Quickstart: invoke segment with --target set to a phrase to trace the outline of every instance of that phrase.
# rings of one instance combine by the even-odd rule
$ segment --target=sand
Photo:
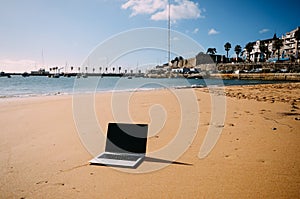
[[[225,87],[224,94],[218,90],[213,92],[205,88],[147,91],[131,93],[126,103],[122,104],[128,93],[106,93],[93,96],[60,96],[0,100],[0,198],[300,198],[300,83],[288,83],[286,84]],[[124,116],[117,115],[129,111],[132,121],[152,124],[147,147],[147,158],[137,170],[117,170],[109,167],[88,165],[88,161],[101,149],[95,147],[93,142],[81,141],[87,131],[99,130],[105,133],[108,121],[129,120]],[[181,139],[191,141],[179,158],[175,160],[166,156],[160,157],[158,152],[164,150],[166,145],[174,140],[181,125],[186,127]],[[205,158],[199,158],[199,152],[209,128],[221,129],[221,134],[215,145]],[[225,97],[225,121],[211,121],[214,96]],[[93,107],[93,117],[80,117]],[[81,99],[92,99],[96,102],[86,106]],[[194,134],[194,116],[199,117],[198,125]],[[169,151],[176,151],[179,145],[172,146]],[[149,171],[154,168],[160,168],[154,171]],[[132,173],[139,170],[140,174]],[[197,101],[197,107],[192,103]],[[188,103],[183,105],[181,100]],[[103,147],[103,143],[98,145]]]

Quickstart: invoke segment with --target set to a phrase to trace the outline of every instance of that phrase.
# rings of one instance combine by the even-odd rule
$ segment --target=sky
[[[279,36],[300,26],[300,14],[298,9],[300,5],[299,0],[253,0],[249,1],[233,0],[197,0],[168,0],[141,0],[0,0],[0,71],[11,72],[21,72],[35,70],[41,67],[49,68],[55,66],[70,68],[70,66],[79,67],[85,65],[88,56],[101,44],[128,31],[150,27],[159,28],[168,28],[168,20],[169,2],[170,8],[171,30],[182,34],[199,44],[204,52],[211,47],[216,48],[218,54],[225,54],[224,43],[230,42],[232,47],[228,54],[235,57],[234,48],[237,44],[243,47],[250,41],[272,38],[275,33]],[[132,53],[113,63],[104,58],[101,64],[106,64],[123,66],[129,69],[141,65],[150,65],[146,67],[167,62],[169,57],[166,52],[162,50],[150,53],[148,48],[144,53]],[[129,37],[126,43],[135,42],[139,35]],[[122,48],[123,41],[112,48]],[[167,36],[159,39],[167,41]],[[171,38],[171,51],[174,46]]]

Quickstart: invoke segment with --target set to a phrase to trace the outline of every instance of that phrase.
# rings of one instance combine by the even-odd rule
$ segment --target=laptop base
[[[116,167],[134,168],[135,168],[141,164],[144,158],[144,156],[134,156],[137,157],[137,160],[131,161],[119,159],[103,158],[101,156],[107,153],[104,153],[106,152],[102,153],[88,162],[91,164],[96,165],[117,166]]]

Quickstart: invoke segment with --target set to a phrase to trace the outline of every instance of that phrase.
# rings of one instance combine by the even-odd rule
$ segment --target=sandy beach
[[[108,93],[96,94],[92,106],[98,127],[105,132],[108,122],[117,121],[112,106],[130,113],[132,121],[152,124],[150,135],[147,146],[147,155],[162,149],[174,138],[181,125],[191,126],[190,131],[194,130],[193,119],[185,116],[191,114],[196,115],[200,118],[194,137],[187,148],[177,160],[155,156],[161,160],[148,158],[140,165],[141,169],[157,167],[162,168],[149,172],[133,173],[129,170],[117,170],[109,167],[89,165],[88,161],[93,158],[93,154],[98,152],[92,145],[90,150],[82,143],[82,139],[78,115],[87,108],[69,96],[36,97],[19,99],[0,99],[0,106],[0,198],[300,198],[300,83],[286,83],[282,84],[242,86],[234,86],[226,87],[223,93],[210,91],[206,88],[182,89],[177,89],[175,93],[167,89],[163,90],[145,91],[131,93],[125,110],[121,100],[129,93]],[[205,158],[199,158],[199,152],[208,130],[213,124],[211,120],[213,107],[212,102],[213,96],[225,95],[225,121],[217,126],[222,131],[217,143]],[[182,111],[181,102],[177,95],[184,96],[185,92],[193,92],[198,107],[187,108]],[[156,128],[155,123],[159,123],[162,128]],[[93,122],[87,117],[85,123]],[[116,100],[114,106],[111,105],[112,100]],[[79,112],[74,113],[74,109]]]

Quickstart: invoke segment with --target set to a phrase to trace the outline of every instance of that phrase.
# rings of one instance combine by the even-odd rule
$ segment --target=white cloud
[[[221,33],[217,31],[213,28],[208,31],[208,35],[213,35]]]
[[[198,27],[197,29],[196,27],[193,31],[194,34],[198,33],[199,31]]]
[[[130,9],[132,12],[130,16],[135,16],[139,14],[149,14],[151,15],[150,19],[153,20],[157,21],[162,20],[168,20],[168,13],[169,9],[168,0],[129,0],[120,7],[123,9]],[[198,4],[190,0],[175,0],[175,3],[170,5],[170,15],[171,19],[173,22],[177,20],[184,19],[194,19],[202,17],[201,12],[205,10],[199,10]]]
[[[265,29],[260,30],[259,33],[262,34],[270,31],[270,30],[265,28]]]
[[[128,0],[128,1],[120,7],[123,9],[130,9],[132,10],[131,17],[140,14],[152,14],[160,10],[161,10],[165,9],[168,3],[168,1],[166,0]]]

